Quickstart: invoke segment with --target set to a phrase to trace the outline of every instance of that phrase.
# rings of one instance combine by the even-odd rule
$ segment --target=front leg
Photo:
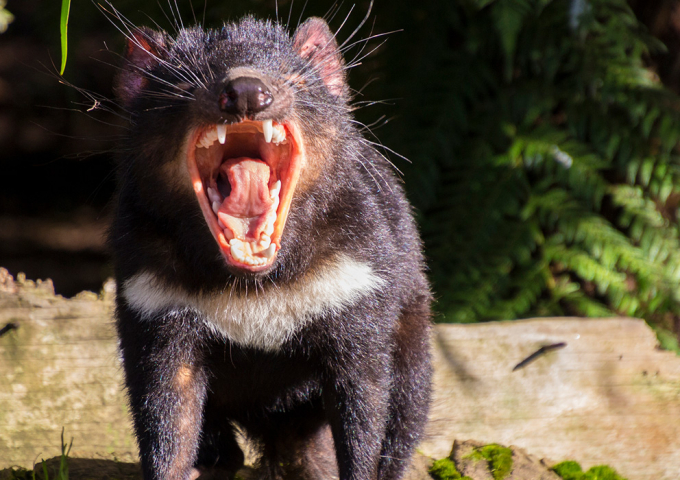
[[[344,359],[335,358],[330,379],[324,388],[324,402],[336,449],[340,480],[372,480],[377,478],[380,455],[388,418],[388,403],[390,383],[390,359],[385,353],[377,351],[366,351],[359,355],[353,355]]]
[[[202,367],[202,357],[200,353],[201,333],[205,328],[185,311],[168,312],[153,318],[141,318],[122,304],[118,306],[117,325],[128,393],[140,452],[144,480],[186,480],[196,476],[192,468],[197,456],[203,405],[206,393],[207,377]]]

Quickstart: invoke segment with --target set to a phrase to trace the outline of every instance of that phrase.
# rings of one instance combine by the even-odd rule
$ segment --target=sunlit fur
[[[284,283],[279,287],[252,291],[247,295],[232,291],[191,294],[178,287],[169,286],[149,272],[140,273],[127,280],[121,293],[127,304],[149,322],[162,321],[163,314],[168,310],[185,307],[194,310],[220,335],[240,346],[258,348],[264,350],[277,350],[309,321],[316,317],[338,312],[375,293],[387,282],[373,273],[369,265],[359,263],[347,256],[339,256],[307,272],[294,282]]]

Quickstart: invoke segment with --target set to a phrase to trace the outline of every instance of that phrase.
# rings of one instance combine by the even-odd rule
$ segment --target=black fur
[[[117,306],[117,323],[128,391],[145,479],[187,479],[195,466],[208,478],[231,478],[244,462],[234,431],[241,428],[262,449],[259,471],[262,478],[348,479],[400,479],[426,422],[431,376],[429,357],[430,300],[419,237],[406,199],[386,160],[363,139],[351,116],[342,60],[335,41],[318,18],[301,25],[294,40],[281,26],[247,17],[218,31],[182,30],[177,37],[141,29],[130,38],[126,66],[117,83],[118,97],[132,114],[130,132],[120,149],[116,216],[110,232],[119,293],[133,275],[148,271],[168,285],[190,294],[248,296],[254,302],[271,290],[290,285],[340,254],[371,267],[385,285],[340,311],[327,311],[306,323],[278,348],[268,351],[232,342],[214,331],[200,312],[180,303],[144,318],[119,294]],[[224,117],[217,100],[231,71],[246,66],[277,91],[275,104],[260,118],[293,119],[300,125],[310,161],[294,197],[275,264],[263,273],[247,273],[227,266],[205,222],[188,178],[181,175],[182,147],[188,132],[202,125],[239,119]],[[310,28],[330,41],[316,53],[304,58],[299,49]]]

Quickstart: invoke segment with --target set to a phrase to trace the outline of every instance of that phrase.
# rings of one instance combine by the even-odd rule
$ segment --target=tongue
[[[274,203],[270,196],[268,184],[269,184],[270,172],[269,166],[263,161],[245,157],[228,160],[220,166],[220,175],[227,178],[231,187],[231,191],[229,195],[220,206],[217,216],[227,229],[233,233],[234,237],[243,240],[257,240],[265,226],[267,217]]]

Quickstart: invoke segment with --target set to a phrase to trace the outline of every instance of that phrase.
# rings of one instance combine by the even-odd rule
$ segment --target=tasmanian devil
[[[402,476],[427,419],[431,371],[428,343],[431,298],[419,238],[408,202],[390,165],[363,135],[353,118],[342,52],[324,20],[311,17],[291,35],[278,23],[247,17],[216,30],[182,28],[175,36],[140,27],[129,35],[124,65],[116,83],[117,100],[130,115],[130,125],[119,147],[118,190],[110,236],[119,293],[116,314],[126,384],[145,479],[233,478],[245,459],[236,437],[244,432],[260,452],[256,473],[266,479],[397,479]]]

